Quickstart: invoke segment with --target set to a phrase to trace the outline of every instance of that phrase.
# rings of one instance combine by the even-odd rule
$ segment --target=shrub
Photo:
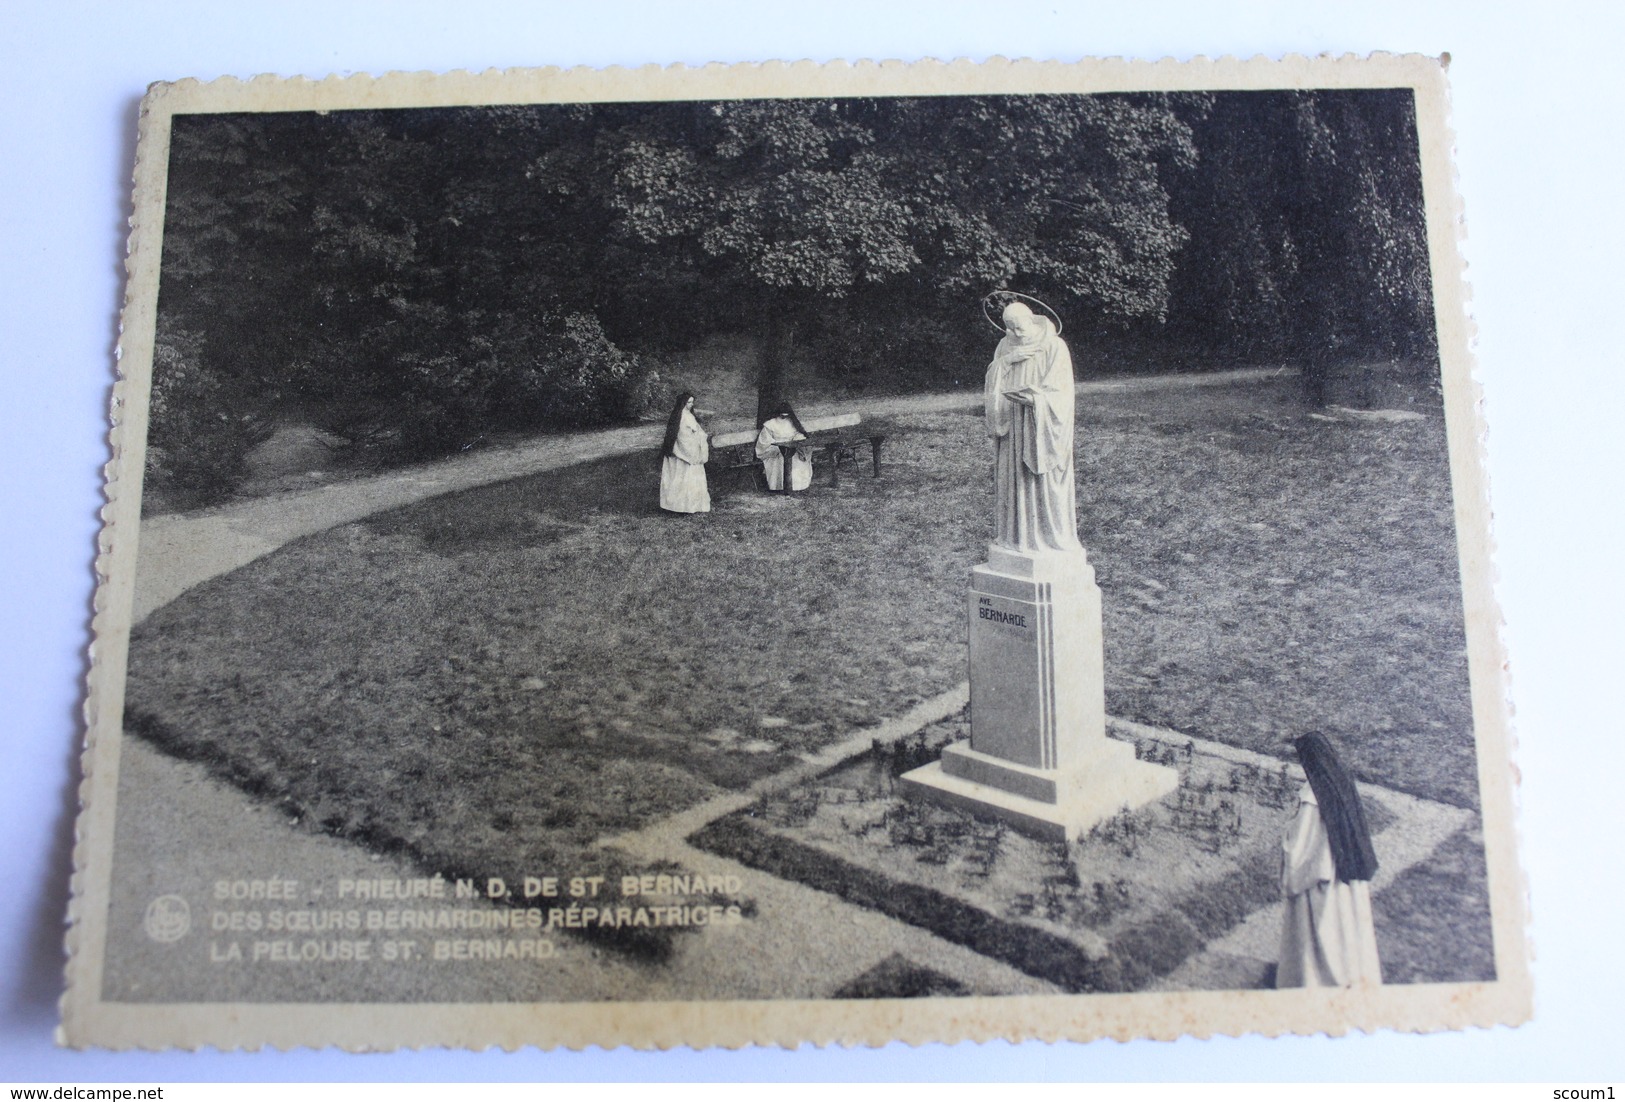
[[[409,456],[426,457],[472,446],[491,430],[580,429],[640,416],[663,397],[657,374],[609,340],[595,316],[575,313],[533,320],[508,319],[457,352],[414,352],[403,355],[396,370],[375,375],[381,392],[371,404],[376,413],[397,420],[401,449]]]
[[[675,402],[677,392],[660,371],[659,362],[647,354],[638,357],[635,371],[627,390],[624,414],[628,419],[647,419],[664,417]]]
[[[247,474],[246,456],[250,449],[268,436],[274,425],[240,384],[210,360],[202,337],[188,330],[171,329],[161,332],[155,341],[147,443],[144,506],[163,505],[180,509],[209,505],[230,495]]]
[[[544,322],[544,334],[532,357],[516,365],[513,377],[502,381],[512,387],[515,414],[533,424],[564,428],[587,427],[626,417],[630,400],[639,380],[637,359],[616,346],[604,332],[596,316],[574,313]]]

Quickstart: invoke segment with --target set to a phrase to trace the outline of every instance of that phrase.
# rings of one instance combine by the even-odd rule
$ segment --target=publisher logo
[[[187,902],[180,896],[171,894],[158,897],[151,902],[146,910],[143,923],[146,932],[153,940],[161,942],[174,942],[183,937],[190,930],[190,911]]]

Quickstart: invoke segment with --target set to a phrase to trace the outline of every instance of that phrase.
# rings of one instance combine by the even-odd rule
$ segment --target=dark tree
[[[763,333],[757,405],[763,412],[781,398],[785,365],[797,333],[817,326],[820,314],[872,294],[884,299],[900,287],[918,302],[951,296],[972,302],[984,291],[1016,281],[1111,316],[1160,316],[1183,231],[1171,221],[1157,166],[1164,159],[1192,160],[1188,132],[1168,108],[1113,97],[1034,97],[922,100],[789,100],[649,106],[603,110],[620,118],[600,135],[595,150],[619,238],[644,246],[635,259],[658,258],[656,270],[698,274],[713,294],[759,324]]]
[[[1360,362],[1412,360],[1432,366],[1434,343],[1430,277],[1413,102],[1408,91],[1355,90],[1351,91],[1241,92],[1172,97],[1170,102],[1191,125],[1202,159],[1196,171],[1169,174],[1174,215],[1192,234],[1173,284],[1168,328],[1177,347],[1221,362],[1272,359],[1302,366],[1309,399],[1321,403],[1330,373]]]
[[[541,428],[599,423],[637,412],[638,363],[609,340],[591,309],[590,243],[555,205],[540,204],[526,169],[539,151],[571,135],[559,112],[499,108],[475,110],[188,116],[176,119],[172,150],[152,435],[154,487],[172,486],[183,500],[203,500],[231,490],[249,446],[284,415],[309,419],[346,439],[416,456],[466,446],[490,428]]]

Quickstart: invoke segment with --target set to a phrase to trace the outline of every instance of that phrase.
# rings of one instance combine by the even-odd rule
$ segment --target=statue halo
[[[1001,334],[1005,332],[1005,327],[995,315],[991,308],[997,303],[999,315],[1010,301],[1022,300],[1035,305],[1055,323],[1057,337],[1062,333],[1063,324],[1057,312],[1041,300],[1033,296],[1001,288],[990,292],[983,297],[981,304],[984,316]]]

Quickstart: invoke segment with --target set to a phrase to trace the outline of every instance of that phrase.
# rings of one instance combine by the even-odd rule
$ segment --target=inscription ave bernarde
[[[1117,812],[1146,805],[1178,788],[1178,770],[1136,759],[1133,746],[1106,736],[1101,592],[1077,534],[1073,442],[1076,394],[1070,353],[1055,322],[1014,301],[1002,311],[1006,331],[987,370],[985,390],[987,433],[995,448],[995,536],[986,563],[974,567],[968,601],[971,738],[945,746],[939,759],[900,778],[910,794],[1001,818],[1024,832],[1061,841],[1074,840]]]

